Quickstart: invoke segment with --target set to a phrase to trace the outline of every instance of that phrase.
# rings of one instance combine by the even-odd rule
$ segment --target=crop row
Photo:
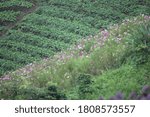
[[[23,0],[8,0],[10,1],[1,2],[0,5],[0,10],[1,8],[14,7],[24,7],[29,8],[33,6],[34,5],[30,2]]]
[[[115,10],[117,10],[125,14],[130,15],[137,15],[141,13],[147,14],[147,13],[149,14],[150,12],[148,13],[148,10],[150,10],[149,8],[150,2],[149,0],[131,0],[133,1],[126,0],[122,1],[118,0],[97,0],[97,4],[106,4],[106,2],[108,6],[108,4]]]
[[[150,15],[150,9],[149,7],[150,3],[146,0],[142,1],[136,0],[128,1],[130,0],[119,1],[121,0],[87,0],[89,1],[83,0],[76,1],[68,0],[62,0],[64,1],[58,0],[49,0],[48,3],[49,5],[57,7],[61,9],[65,9],[66,10],[71,11],[78,14],[84,14],[85,17],[91,16],[88,18],[83,18],[80,20],[87,22],[93,26],[97,28],[105,27],[110,23],[117,23],[123,19],[131,16],[135,16],[142,13]]]
[[[5,30],[6,27],[1,25],[0,26],[0,32],[4,30]]]
[[[33,57],[40,57],[38,58],[42,57],[40,58],[45,57],[50,57],[48,56],[53,55],[53,52],[50,50],[42,48],[35,46],[30,45],[19,42],[8,40],[0,40],[0,46],[1,48],[5,48],[12,51],[17,51],[29,54],[30,55]]]
[[[0,67],[4,69],[2,70],[13,70],[23,65],[21,64],[19,64],[13,61],[4,59],[0,59]]]
[[[61,51],[62,50],[68,47],[69,45],[61,41],[54,40],[43,37],[40,37],[36,35],[30,33],[26,33],[16,30],[10,30],[8,35],[7,36],[6,38],[5,36],[5,40],[10,40],[23,43],[30,45],[37,46],[41,48],[44,48],[49,49],[55,52]]]
[[[0,48],[0,76],[2,75],[7,71],[11,71],[16,69],[22,66],[32,62],[41,59],[37,57],[32,57],[31,55],[24,53],[21,52],[8,50],[7,48]]]
[[[48,3],[50,5],[54,5],[60,7],[68,8],[74,11],[85,12],[83,11],[88,12],[92,12],[92,13],[96,12],[94,13],[101,11],[101,8],[104,8],[104,10],[108,10],[112,12],[115,11],[125,14],[132,15],[130,14],[135,15],[141,11],[141,13],[143,12],[144,14],[144,11],[142,10],[147,9],[148,11],[150,3],[148,0],[131,0],[133,1],[126,0],[122,1],[118,0],[85,0],[79,1],[81,0],[77,1],[79,0],[74,1],[70,0],[62,0],[64,1],[58,0],[49,0]],[[140,9],[137,11],[135,10]]]
[[[50,5],[55,5],[59,6],[57,5],[62,6],[66,6],[67,5],[71,7],[71,6],[74,7],[74,5],[79,5],[80,3],[80,5],[84,2],[80,0],[62,0],[64,1],[60,0],[49,0],[48,3]]]
[[[120,14],[121,13],[115,12],[114,13],[110,10],[105,10],[105,12],[102,8],[101,13],[97,14],[92,14],[94,13],[88,14],[83,13],[77,12],[79,13],[70,10],[68,9],[60,8],[56,6],[43,6],[45,7],[41,7],[35,12],[38,14],[44,16],[56,17],[61,18],[72,21],[78,21],[87,26],[99,29],[100,28],[105,26],[109,24],[111,20],[112,23],[116,21],[116,19],[120,19],[125,16]]]
[[[21,52],[8,50],[7,48],[0,48],[0,59],[9,60],[15,62],[19,64],[26,64],[34,61],[40,59],[37,57],[33,57],[29,54],[23,53]]]
[[[73,34],[74,33],[69,33],[66,31],[61,30],[57,28],[52,28],[49,26],[45,26],[35,25],[31,23],[32,24],[28,23],[23,23],[19,24],[17,28],[19,28],[21,31],[26,32],[31,32],[36,35],[44,37],[55,40],[62,41],[66,43],[72,43],[76,41],[78,39],[83,38],[79,35]]]
[[[82,36],[93,35],[96,31],[97,33],[97,29],[87,26],[82,23],[78,21],[72,21],[59,18],[58,17],[44,16],[36,14],[31,14],[33,15],[30,15],[23,20],[23,22],[28,23],[30,23],[38,25],[44,25],[52,28],[56,28],[56,27],[60,30],[64,30],[74,33],[78,34]]]
[[[15,12],[16,11],[11,11],[7,10],[9,11],[1,11],[0,14],[0,21],[12,21],[12,22],[16,21],[16,17],[21,13],[19,11]]]
[[[104,3],[106,4],[100,3],[98,5],[94,3],[96,2],[87,1],[82,3],[83,2],[79,1],[81,2],[77,1],[74,3],[73,3],[70,1],[66,0],[62,2],[59,0],[53,0],[49,2],[49,4],[54,5],[60,8],[67,9],[65,10],[70,10],[77,13],[84,14],[86,16],[99,17],[101,19],[107,19],[105,18],[109,19],[107,18],[114,20],[118,20],[122,19],[123,16],[123,19],[126,15],[124,13],[120,12],[120,9],[115,9],[109,5],[106,1]]]
[[[41,7],[35,12],[40,15],[46,16],[50,17],[48,16],[62,18],[64,19],[74,21],[72,20],[81,21],[84,17],[85,19],[85,15],[84,14],[76,13],[72,11],[63,9],[64,8],[60,8],[55,6],[45,6]],[[88,26],[92,26],[90,24],[86,22],[86,19],[85,22],[81,22],[84,24]]]

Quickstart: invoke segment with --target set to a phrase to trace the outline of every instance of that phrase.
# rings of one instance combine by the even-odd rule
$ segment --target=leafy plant
[[[91,86],[92,84],[92,80],[90,75],[86,74],[80,74],[78,78],[77,79],[78,91],[79,99],[87,99],[89,95],[91,95],[93,92],[93,90]]]
[[[145,24],[141,26],[140,27],[133,30],[132,29],[133,33],[127,38],[128,47],[129,49],[128,48],[125,54],[127,60],[126,61],[130,62],[130,61],[136,64],[137,65],[143,64],[143,63],[147,62],[150,54],[150,38],[149,34],[150,28],[150,24],[148,23],[149,24]]]
[[[8,1],[2,2],[0,4],[0,9],[2,8],[13,7],[11,6],[15,7],[13,6],[18,7],[24,7],[29,8],[33,6],[34,5],[30,2],[23,0],[10,0],[12,1]]]
[[[4,11],[0,12],[0,21],[3,21],[1,22],[6,21],[12,21],[12,22],[16,21],[16,17],[21,13],[19,11],[15,12],[16,11]]]

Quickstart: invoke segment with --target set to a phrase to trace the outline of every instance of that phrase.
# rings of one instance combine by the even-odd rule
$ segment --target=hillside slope
[[[76,43],[79,40],[90,35],[94,35],[99,32],[100,29],[107,28],[108,24],[118,23],[125,18],[136,16],[142,13],[146,14],[150,14],[149,4],[149,0],[131,0],[133,1],[126,0],[122,1],[114,0],[95,0],[97,1],[91,0],[43,0],[41,1],[37,0],[38,8],[32,13],[24,17],[16,26],[11,29],[2,37],[0,37],[0,76],[3,75],[9,71],[15,70],[33,62],[48,58],[52,56],[56,53],[68,48],[72,44]],[[20,10],[25,7],[30,7],[33,5],[30,1],[24,0],[8,0],[0,3],[0,17],[1,25],[0,30],[4,31],[5,26],[5,22],[9,21],[12,22],[16,22],[16,17],[20,14]]]
[[[56,54],[52,58],[48,58],[36,63],[31,64],[27,66],[1,78],[0,89],[0,98],[3,99],[99,99],[100,96],[103,96],[105,100],[116,94],[116,92],[123,92],[123,94],[117,93],[117,100],[120,97],[121,100],[124,95],[124,99],[129,99],[129,94],[134,91],[139,95],[149,96],[150,92],[150,88],[147,87],[150,85],[150,16],[141,15],[135,18],[127,19],[123,20],[121,24],[116,24],[111,26],[106,30],[101,30],[97,35],[88,37],[85,39],[80,40],[77,44],[72,46],[65,51]],[[132,99],[149,99],[149,98],[137,96]],[[146,86],[142,91],[140,90],[145,84]],[[114,100],[114,97],[110,98]]]

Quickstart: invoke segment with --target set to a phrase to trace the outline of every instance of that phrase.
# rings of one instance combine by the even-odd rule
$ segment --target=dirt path
[[[0,33],[0,37],[4,36],[7,32],[9,30],[13,28],[19,23],[20,23],[25,16],[33,12],[37,9],[38,5],[36,3],[32,3],[34,4],[34,6],[28,9],[23,10],[20,15],[16,18],[16,22],[14,23],[10,23],[6,26],[6,30],[1,32]]]

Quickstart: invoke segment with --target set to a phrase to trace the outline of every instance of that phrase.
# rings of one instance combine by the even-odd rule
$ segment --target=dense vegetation
[[[26,0],[1,0],[0,3],[0,36],[8,30],[6,29],[10,27],[8,26],[10,26],[18,20],[19,20],[21,15],[29,9],[33,7],[34,5],[33,3]]]
[[[16,22],[19,15],[26,11],[26,9],[32,8],[36,2],[38,7],[36,11],[24,17],[21,22],[16,25],[13,29],[8,30],[6,34],[0,40],[0,76],[7,72],[7,71],[11,71],[30,63],[37,61],[44,58],[47,58],[53,55],[57,52],[59,52],[67,48],[78,40],[82,38],[90,35],[94,35],[102,28],[107,28],[108,24],[112,24],[117,23],[123,20],[123,19],[138,15],[142,13],[149,15],[150,8],[149,7],[149,0],[131,0],[133,1],[126,0],[122,1],[118,0],[40,0],[42,1],[36,0],[31,1],[25,0],[3,0],[0,4],[0,23],[1,21],[0,31],[4,32],[5,28],[9,22],[14,23]]]
[[[77,42],[76,45],[72,46],[63,52],[58,53],[51,58],[47,58],[40,62],[31,64],[8,75],[7,75],[1,79],[0,90],[0,98],[3,99],[104,99],[149,99],[150,93],[150,52],[150,16],[139,15],[141,16],[123,20],[121,24],[116,24],[109,27],[108,30],[101,30],[97,35],[88,37]]]
[[[149,99],[150,97],[150,15],[150,0],[89,0],[0,0],[0,36],[0,64],[0,99]]]

